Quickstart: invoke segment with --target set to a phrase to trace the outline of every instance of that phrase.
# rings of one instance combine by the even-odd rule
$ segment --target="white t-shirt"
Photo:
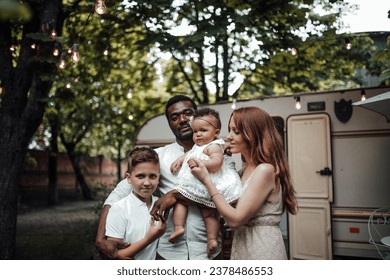
[[[112,204],[109,210],[106,222],[106,236],[123,239],[123,243],[134,243],[144,238],[150,226],[151,217],[149,213],[149,210],[145,203],[138,198],[131,192],[130,194],[118,201]],[[155,260],[158,240],[155,240],[133,258],[139,260]],[[152,206],[157,198],[153,196],[152,199]]]

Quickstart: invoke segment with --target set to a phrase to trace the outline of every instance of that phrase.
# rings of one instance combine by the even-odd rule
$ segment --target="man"
[[[179,95],[173,97],[167,102],[165,112],[170,128],[175,136],[176,142],[156,149],[160,159],[160,168],[161,176],[159,190],[161,194],[165,194],[175,187],[177,179],[177,174],[173,174],[170,170],[171,163],[184,153],[191,149],[194,143],[192,139],[193,132],[190,124],[190,120],[197,108],[196,104],[189,98],[185,96]],[[157,250],[157,258],[174,260],[185,259],[209,259],[207,256],[207,240],[205,224],[199,210],[196,206],[189,206],[188,216],[186,226],[186,234],[182,237],[177,239],[175,243],[171,243],[167,240],[173,230],[172,216],[169,212],[167,227],[167,232],[160,238]],[[124,244],[117,244],[107,241],[105,237],[105,221],[111,204],[130,193],[131,187],[126,180],[122,180],[116,187],[106,200],[100,216],[97,236],[95,245],[103,258],[117,259],[117,248],[121,248]],[[219,247],[216,253],[210,257],[215,259],[220,252],[220,240],[218,240]]]

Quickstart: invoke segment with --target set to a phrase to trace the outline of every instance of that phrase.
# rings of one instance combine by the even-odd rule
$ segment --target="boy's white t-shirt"
[[[148,208],[144,202],[139,199],[131,192],[128,196],[112,204],[109,210],[106,222],[106,236],[123,239],[123,243],[134,243],[144,238],[150,226],[151,217]],[[139,260],[154,260],[156,257],[156,253],[158,240],[155,240],[133,258]],[[152,205],[156,201],[157,197],[152,196]]]

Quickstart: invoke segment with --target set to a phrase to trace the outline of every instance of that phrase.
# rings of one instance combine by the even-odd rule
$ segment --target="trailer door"
[[[332,189],[332,168],[330,134],[330,122],[328,114],[314,114],[312,115],[293,116],[287,119],[287,147],[289,164],[298,202],[298,211],[297,215],[289,215],[290,259],[332,259],[331,214],[330,204],[333,200]]]

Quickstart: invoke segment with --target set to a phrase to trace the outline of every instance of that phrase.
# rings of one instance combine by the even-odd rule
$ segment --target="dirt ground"
[[[17,260],[81,260],[100,259],[99,255],[94,246],[94,241],[97,228],[98,214],[94,209],[100,207],[98,201],[92,201],[76,200],[63,202],[56,206],[39,206],[21,206],[19,212],[17,220],[16,257]]]

